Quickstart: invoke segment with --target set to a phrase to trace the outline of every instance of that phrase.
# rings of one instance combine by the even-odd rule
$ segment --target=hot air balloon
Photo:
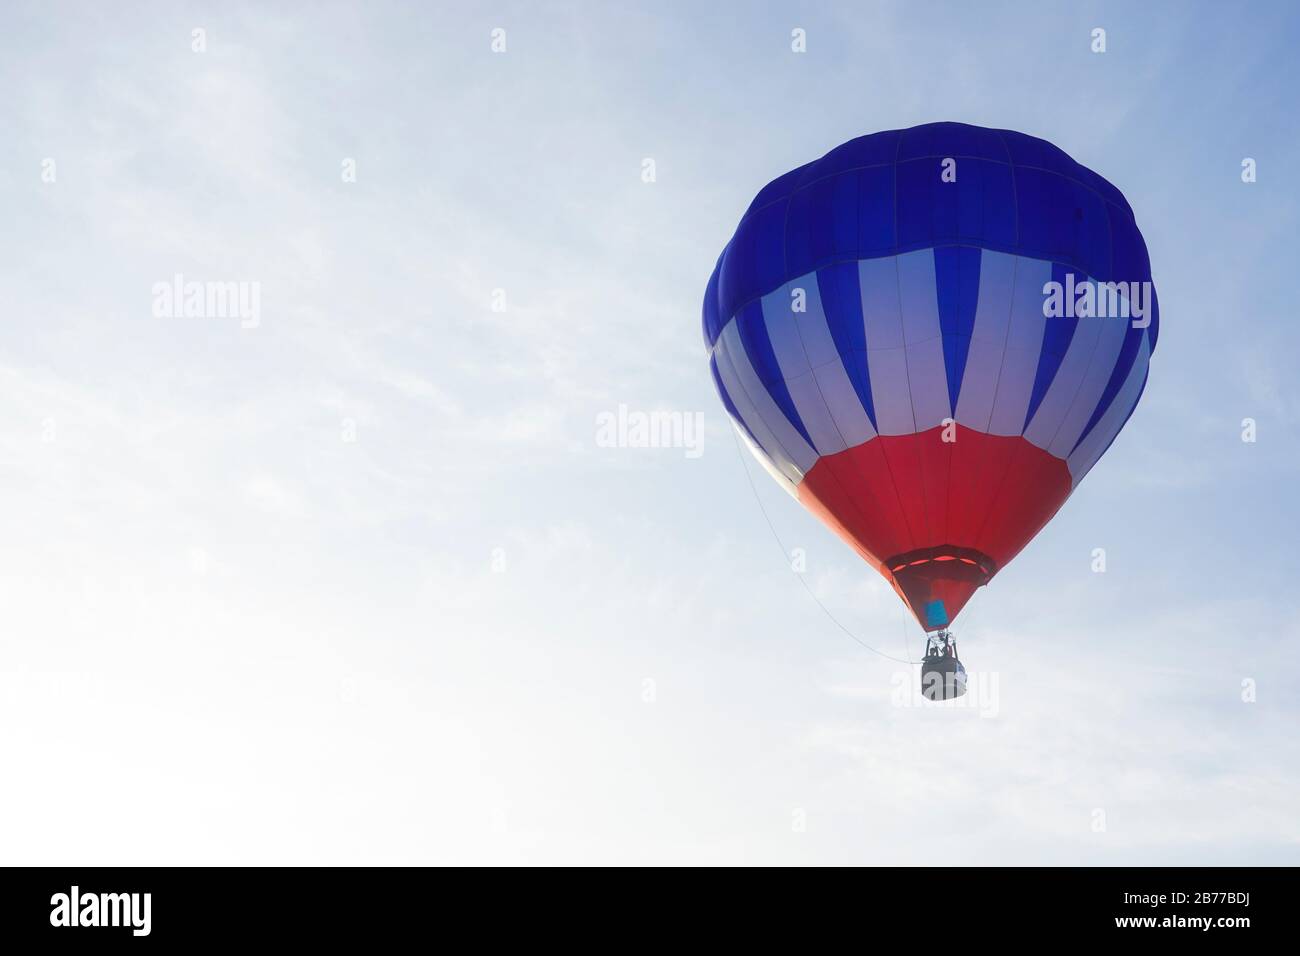
[[[928,635],[922,683],[928,697],[962,694],[965,677],[949,627],[976,590],[991,581],[1049,521],[1117,436],[1141,397],[1158,331],[1158,314],[1147,251],[1128,202],[1116,187],[1042,138],[957,123],[937,123],[861,136],[774,180],[757,194],[716,264],[703,299],[703,327],[712,378],[726,411],[752,452],[775,479],[888,580]]]

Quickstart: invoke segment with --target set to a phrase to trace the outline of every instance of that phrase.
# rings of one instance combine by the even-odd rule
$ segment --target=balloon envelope
[[[928,631],[945,625],[1052,517],[1117,436],[1143,391],[1160,324],[1147,251],[1129,205],[1117,188],[1048,142],[1012,131],[941,122],[857,138],[769,183],[756,197],[718,261],[706,291],[702,320],[713,380],[728,413],[760,460],[802,503],[884,575]]]

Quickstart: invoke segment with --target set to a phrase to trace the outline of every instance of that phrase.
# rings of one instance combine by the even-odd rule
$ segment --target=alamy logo
[[[81,894],[78,886],[73,885],[69,893],[56,893],[51,898],[50,924],[56,927],[131,927],[134,936],[148,936],[151,928],[151,893],[93,893]]]
[[[1049,318],[1115,318],[1132,319],[1133,328],[1147,328],[1151,322],[1151,309],[1154,297],[1150,281],[1114,282],[1095,282],[1085,276],[1078,283],[1073,272],[1066,272],[1064,283],[1053,280],[1045,283],[1042,290],[1044,295],[1043,314]]]
[[[248,329],[257,328],[260,324],[260,281],[188,281],[178,272],[171,282],[157,282],[152,287],[152,314],[157,318],[234,318],[240,320],[241,327]]]
[[[647,412],[631,410],[627,404],[619,404],[616,412],[604,411],[596,416],[596,445],[602,448],[683,448],[686,459],[696,459],[703,455],[704,412],[690,412],[659,410]]]

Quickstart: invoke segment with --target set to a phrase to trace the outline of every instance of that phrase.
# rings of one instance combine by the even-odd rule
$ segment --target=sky
[[[844,3],[194,4],[6,4],[0,16],[0,499],[0,862],[7,864],[1300,864],[1296,591],[1300,398],[1288,372],[1300,347],[1295,319],[1297,99],[1300,10],[1292,3]],[[711,268],[753,195],[770,180],[857,135],[948,119],[1046,137],[1123,190],[1148,241],[1162,331],[1143,401],[1119,438],[1049,526],[972,601],[955,626],[973,691],[955,704],[925,704],[911,688],[921,633],[889,586],[743,454],[709,380],[699,309]],[[621,408],[702,423],[698,441],[652,449],[604,439],[599,424]],[[176,282],[238,283],[246,306],[187,311],[165,297]]]

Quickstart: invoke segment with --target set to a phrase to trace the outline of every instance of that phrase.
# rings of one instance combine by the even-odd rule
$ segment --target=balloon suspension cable
[[[869,652],[888,660],[909,665],[919,665],[923,661],[916,661],[905,658],[900,658],[876,649],[861,639],[842,623],[834,615],[820,600],[808,584],[803,575],[796,573],[795,575],[805,590],[832,623],[851,639]],[[755,500],[771,534],[784,560],[787,552],[762,502],[755,485],[746,460],[746,456],[738,435],[733,428],[733,434],[741,466]],[[906,645],[906,630],[903,638]]]

